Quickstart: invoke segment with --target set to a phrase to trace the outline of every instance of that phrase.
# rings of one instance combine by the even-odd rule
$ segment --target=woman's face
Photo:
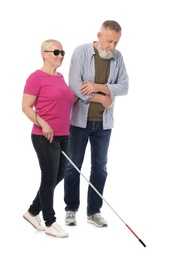
[[[49,64],[50,66],[57,67],[61,66],[62,62],[63,61],[65,52],[64,52],[61,44],[57,43],[54,42],[54,43],[49,46],[43,53],[43,56],[45,63]]]

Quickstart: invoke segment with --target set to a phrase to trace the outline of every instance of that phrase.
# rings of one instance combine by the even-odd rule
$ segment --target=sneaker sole
[[[65,221],[65,225],[70,226],[76,226],[78,224],[73,222],[69,223],[66,223]]]
[[[46,232],[44,233],[47,235],[49,235],[60,238],[65,238],[69,236],[70,235],[63,235],[57,236],[53,234]]]
[[[88,223],[93,224],[98,227],[107,227],[108,225],[107,224],[99,225],[93,221],[89,220],[87,220]]]

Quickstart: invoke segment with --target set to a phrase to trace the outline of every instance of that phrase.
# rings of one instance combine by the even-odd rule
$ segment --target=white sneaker
[[[50,235],[61,238],[68,237],[69,235],[68,233],[61,228],[57,222],[55,222],[49,227],[46,226],[45,229],[45,233],[48,235]]]
[[[33,227],[39,231],[44,231],[45,229],[45,227],[41,224],[41,220],[39,215],[35,216],[32,216],[27,210],[23,216],[23,218],[29,222]]]

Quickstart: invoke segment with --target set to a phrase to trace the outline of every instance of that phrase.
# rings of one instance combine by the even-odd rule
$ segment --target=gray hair
[[[117,32],[121,32],[122,29],[119,23],[113,20],[108,20],[104,21],[101,27],[101,30],[105,29],[109,29],[114,31]]]

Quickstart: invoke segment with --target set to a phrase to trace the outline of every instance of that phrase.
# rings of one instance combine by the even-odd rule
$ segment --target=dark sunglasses
[[[58,56],[61,52],[62,57],[63,56],[65,55],[65,51],[63,50],[58,50],[50,51],[46,50],[43,52],[51,52],[56,56]]]

